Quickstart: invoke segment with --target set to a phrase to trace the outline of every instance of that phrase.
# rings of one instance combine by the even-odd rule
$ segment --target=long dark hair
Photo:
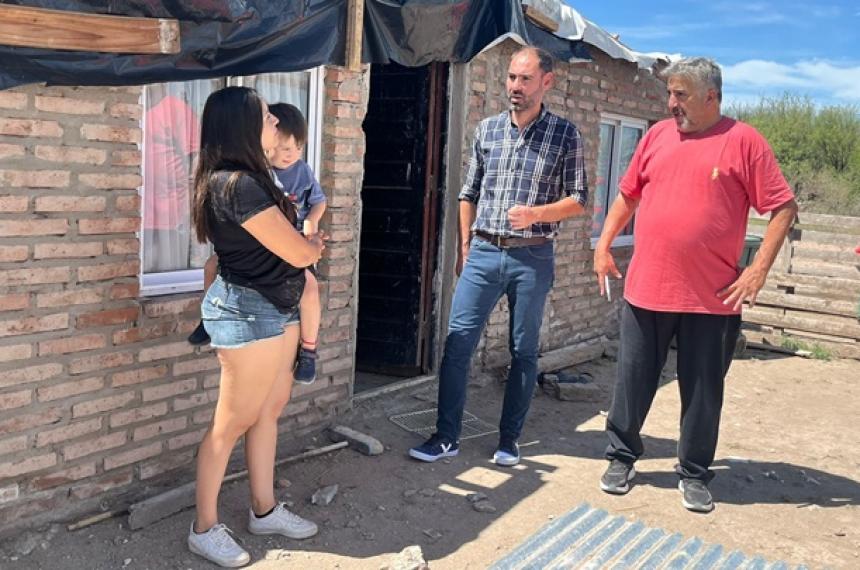
[[[275,184],[261,142],[263,126],[262,100],[252,88],[231,86],[215,91],[207,98],[202,115],[200,152],[195,173],[191,216],[198,242],[205,243],[209,237],[207,207],[211,199],[211,193],[216,184],[216,172],[221,171],[231,171],[223,191],[228,195],[234,191],[241,176],[250,176],[270,194],[291,223],[295,223],[296,216],[295,209]]]

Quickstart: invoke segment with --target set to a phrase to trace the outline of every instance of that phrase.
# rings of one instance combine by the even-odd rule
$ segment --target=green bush
[[[850,105],[817,107],[810,98],[787,93],[780,98],[763,98],[756,104],[737,105],[726,109],[726,114],[753,125],[769,142],[788,181],[794,189],[802,211],[847,215],[860,215],[860,108]]]

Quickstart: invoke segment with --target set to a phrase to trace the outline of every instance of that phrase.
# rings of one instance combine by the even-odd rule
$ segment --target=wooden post
[[[76,12],[0,4],[0,45],[62,50],[137,54],[174,54],[180,52],[180,37],[179,22],[174,19],[130,17]]]
[[[361,63],[363,36],[363,16],[364,0],[349,0],[348,13],[348,23],[346,53],[346,65],[349,70],[359,72],[361,68]]]

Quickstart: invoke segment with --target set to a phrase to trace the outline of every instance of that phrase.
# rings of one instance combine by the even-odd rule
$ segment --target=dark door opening
[[[359,255],[359,295],[355,392],[383,385],[398,379],[428,372],[431,365],[433,320],[433,278],[436,268],[436,250],[438,246],[439,204],[442,185],[442,151],[444,146],[447,100],[447,65],[436,63],[422,67],[409,68],[394,64],[372,66],[368,111],[363,125],[366,141],[362,205],[361,245]]]

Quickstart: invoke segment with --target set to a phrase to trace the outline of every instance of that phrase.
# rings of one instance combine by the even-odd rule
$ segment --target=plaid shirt
[[[477,204],[477,215],[472,231],[481,231],[500,236],[532,237],[537,236],[553,237],[558,233],[559,222],[539,222],[524,230],[513,230],[507,216],[508,210],[515,205],[538,206],[555,202],[567,196],[585,206],[588,194],[581,135],[573,124],[542,107],[539,117],[522,131],[511,121],[509,112],[485,119],[477,126],[473,149],[464,185],[459,197]]]

